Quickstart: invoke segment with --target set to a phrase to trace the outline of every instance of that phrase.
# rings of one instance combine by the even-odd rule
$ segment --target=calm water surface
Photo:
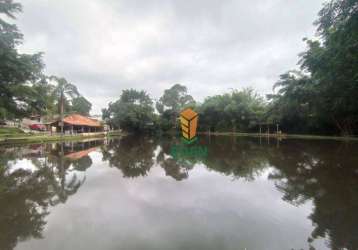
[[[236,249],[249,250],[266,249],[358,249],[358,144],[345,142],[292,140],[281,141],[253,138],[203,137],[194,145],[183,145],[180,140],[173,138],[124,137],[116,140],[96,140],[83,142],[6,146],[0,146],[0,250],[33,250],[72,249],[76,250],[121,249]]]

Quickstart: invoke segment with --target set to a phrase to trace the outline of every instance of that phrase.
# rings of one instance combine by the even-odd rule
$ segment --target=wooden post
[[[276,134],[280,133],[279,132],[279,126],[280,125],[276,124]]]

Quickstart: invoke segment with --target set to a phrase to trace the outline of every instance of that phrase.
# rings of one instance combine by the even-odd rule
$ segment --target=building
[[[69,133],[81,133],[102,132],[103,130],[103,124],[97,120],[92,118],[87,117],[77,114],[72,114],[65,117],[64,116],[63,123],[63,131],[68,134]],[[60,119],[56,119],[55,121],[48,123],[49,129],[50,131],[55,132],[61,132],[61,123]]]
[[[43,117],[39,115],[31,115],[30,117],[26,117],[21,120],[20,126],[25,129],[29,129],[32,125],[43,124],[44,124],[44,117]]]

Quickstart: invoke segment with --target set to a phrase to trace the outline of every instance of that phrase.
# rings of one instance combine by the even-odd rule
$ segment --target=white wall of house
[[[21,128],[28,129],[30,125],[37,124],[43,124],[44,120],[43,116],[38,118],[24,118],[22,119],[20,124]]]

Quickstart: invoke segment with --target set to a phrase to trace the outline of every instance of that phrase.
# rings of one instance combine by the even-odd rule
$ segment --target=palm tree
[[[63,130],[64,122],[63,124],[64,114],[64,103],[65,99],[69,97],[70,98],[72,99],[79,96],[79,93],[76,86],[68,82],[65,78],[53,76],[51,76],[50,79],[56,82],[56,85],[54,89],[54,94],[58,99],[59,97],[60,113],[60,120],[61,134],[63,134]]]

